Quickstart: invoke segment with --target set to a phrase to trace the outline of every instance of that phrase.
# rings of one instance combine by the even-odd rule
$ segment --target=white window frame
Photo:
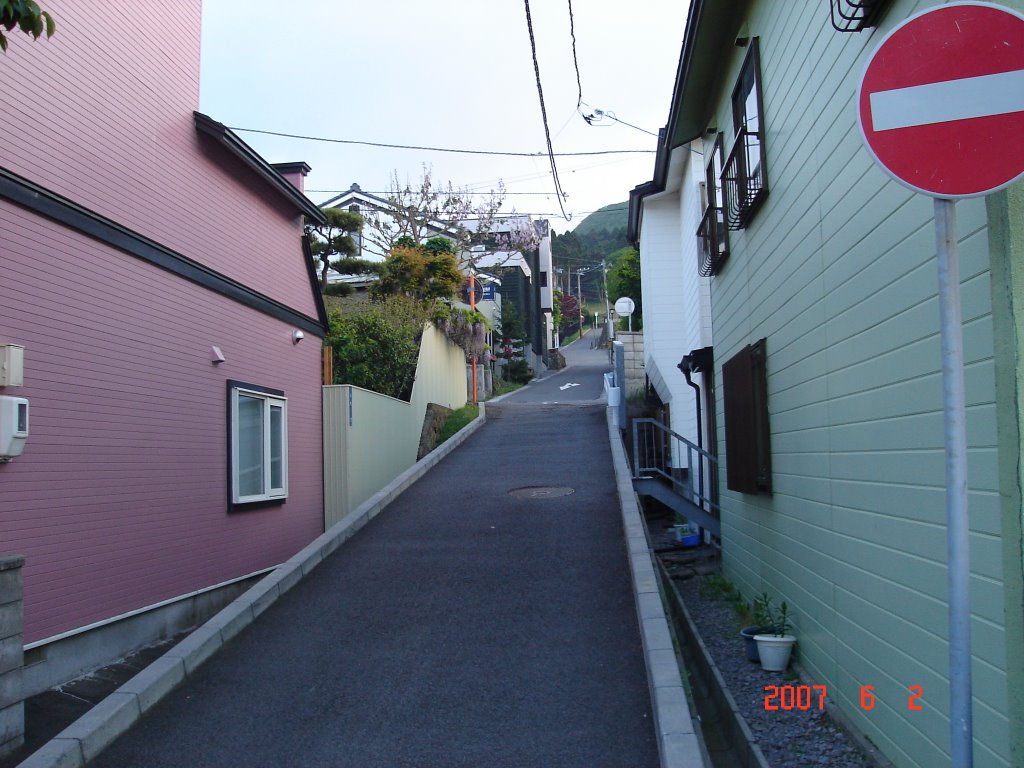
[[[288,496],[288,429],[287,398],[275,391],[266,391],[251,385],[230,383],[230,479],[232,504],[247,504],[255,502],[283,500]],[[260,400],[263,404],[263,493],[241,496],[239,490],[239,431],[240,425],[238,409],[240,395]],[[271,406],[281,407],[281,487],[271,487],[272,462],[271,457]]]

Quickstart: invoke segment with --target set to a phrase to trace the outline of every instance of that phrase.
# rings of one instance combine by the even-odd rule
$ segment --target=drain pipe
[[[691,374],[694,370],[694,358],[693,353],[684,356],[681,361],[677,366],[684,376],[688,385],[695,390],[696,417],[697,429],[697,446],[703,451],[701,390],[699,385],[693,382]]]

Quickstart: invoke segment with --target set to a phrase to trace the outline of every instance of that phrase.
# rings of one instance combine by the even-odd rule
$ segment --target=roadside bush
[[[324,343],[333,349],[333,383],[338,384],[350,384],[403,400],[410,399],[419,353],[419,345],[424,325],[430,317],[429,310],[416,300],[401,296],[367,304],[350,313],[333,312],[329,319],[329,334]]]
[[[504,370],[506,379],[517,383],[524,384],[532,379],[533,374],[524,358],[516,358],[509,361],[506,365]]]

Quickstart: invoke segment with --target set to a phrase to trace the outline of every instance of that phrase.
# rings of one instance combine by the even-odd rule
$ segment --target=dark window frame
[[[698,269],[700,275],[704,277],[712,276],[718,273],[729,254],[728,229],[725,224],[724,209],[724,191],[721,178],[724,170],[724,134],[719,131],[713,143],[710,156],[705,166],[704,195],[704,212],[697,232],[700,261]]]
[[[759,50],[759,38],[755,37],[748,42],[749,48],[731,97],[734,134],[733,143],[722,172],[723,206],[726,223],[730,229],[738,230],[746,227],[767,196],[769,187],[766,166],[765,118],[762,90],[762,78]],[[753,115],[748,109],[753,99]]]
[[[772,494],[771,439],[768,400],[766,358],[766,339],[762,338],[758,342],[746,346],[722,365],[725,425],[727,487],[731,490],[751,494]]]

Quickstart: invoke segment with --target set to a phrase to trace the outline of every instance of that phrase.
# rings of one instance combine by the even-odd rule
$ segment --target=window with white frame
[[[240,382],[228,381],[229,401],[230,468],[231,504],[245,504],[264,501],[283,500],[287,495],[287,400],[282,392]]]

